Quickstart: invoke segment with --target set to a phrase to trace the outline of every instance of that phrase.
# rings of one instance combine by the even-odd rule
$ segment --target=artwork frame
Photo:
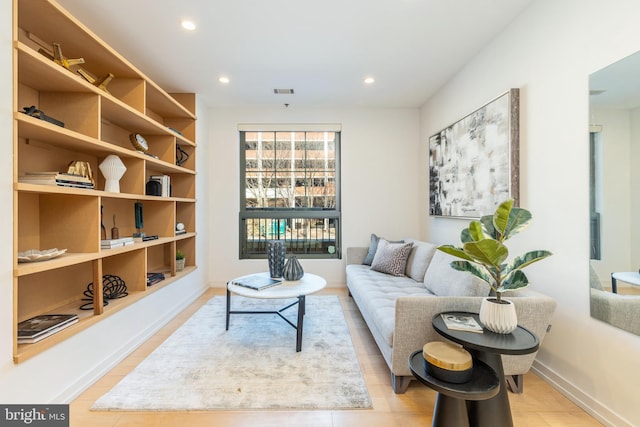
[[[498,205],[506,199],[513,198],[515,206],[519,206],[519,88],[511,88],[461,119],[429,137],[429,215],[437,217],[476,218],[493,213]]]

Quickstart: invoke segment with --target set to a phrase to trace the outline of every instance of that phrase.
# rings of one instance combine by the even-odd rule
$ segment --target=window
[[[340,177],[339,164],[340,131],[334,125],[326,127],[310,126],[303,130],[244,129],[240,128],[240,251],[240,258],[264,258],[266,254],[266,242],[270,240],[285,240],[288,253],[304,258],[340,258]]]
[[[590,260],[601,260],[601,221],[599,207],[601,204],[601,187],[602,183],[601,166],[602,157],[601,144],[601,131],[590,131]]]

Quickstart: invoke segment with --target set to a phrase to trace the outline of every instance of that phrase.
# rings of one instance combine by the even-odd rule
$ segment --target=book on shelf
[[[159,272],[148,272],[146,282],[147,286],[151,286],[165,279],[165,277],[163,273]]]
[[[125,246],[134,244],[134,238],[132,237],[125,237],[123,238],[115,239],[111,239],[101,240],[101,248],[104,249],[108,249]]]
[[[187,230],[183,230],[185,229],[181,230],[176,230],[175,233],[176,237],[178,235],[182,235],[187,233]]]
[[[18,323],[17,333],[18,337],[18,343],[35,343],[64,329],[78,322],[78,316],[75,314],[48,314],[46,315],[40,315]]]
[[[233,280],[233,284],[259,291],[273,287],[279,285],[283,283],[283,279],[276,279],[269,277],[255,275]]]
[[[94,189],[94,183],[87,177],[79,175],[61,172],[25,172],[25,175],[19,177],[18,181],[22,183],[49,185],[53,185],[66,187],[83,188]]]
[[[447,328],[451,330],[465,331],[479,333],[483,333],[483,328],[478,323],[474,317],[470,315],[446,314],[446,313],[441,315],[442,318]]]

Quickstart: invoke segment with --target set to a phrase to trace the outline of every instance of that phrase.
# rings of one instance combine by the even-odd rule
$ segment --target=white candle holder
[[[122,177],[127,169],[119,157],[115,155],[108,155],[99,166],[99,168],[106,180],[104,192],[110,192],[119,193],[120,191],[119,181]]]

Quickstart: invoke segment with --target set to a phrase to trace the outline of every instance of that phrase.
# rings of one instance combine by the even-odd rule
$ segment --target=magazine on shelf
[[[442,314],[441,316],[444,322],[448,329],[452,330],[467,331],[471,332],[482,333],[483,329],[478,323],[473,316],[469,315],[447,314]]]
[[[85,188],[94,189],[94,184],[90,179],[81,175],[59,172],[26,172],[24,176],[19,176],[18,181],[24,183],[35,184],[54,185],[66,187]]]
[[[61,330],[78,322],[78,316],[74,314],[51,314],[49,315],[39,315],[19,323],[18,326],[18,343],[33,343],[45,338]]]
[[[256,290],[263,290],[283,283],[283,279],[275,279],[270,277],[260,276],[249,276],[243,278],[237,279],[233,281],[233,284]]]

